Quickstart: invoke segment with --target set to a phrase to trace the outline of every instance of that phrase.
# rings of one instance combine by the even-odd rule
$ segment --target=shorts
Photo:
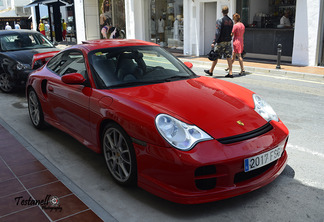
[[[217,45],[215,47],[215,52],[217,52],[217,59],[221,59],[223,55],[225,59],[226,58],[231,58],[232,56],[232,46],[231,41],[227,42],[223,42],[217,43]]]

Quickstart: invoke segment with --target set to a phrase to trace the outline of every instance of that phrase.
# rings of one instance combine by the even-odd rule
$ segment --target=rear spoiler
[[[33,57],[32,64],[32,69],[36,69],[42,66],[52,57],[59,52],[61,51],[50,51],[52,52],[47,52],[35,54]]]

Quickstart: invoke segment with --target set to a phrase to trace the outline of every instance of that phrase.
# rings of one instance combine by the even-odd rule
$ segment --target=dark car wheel
[[[35,91],[33,90],[29,90],[27,100],[28,98],[28,105],[29,115],[32,122],[34,126],[38,129],[40,129],[44,127],[45,125],[44,117],[43,113],[42,108],[37,95]]]
[[[11,76],[9,74],[5,73],[1,73],[0,76],[0,88],[3,92],[8,93],[13,91],[15,83],[14,85],[14,82],[12,80]]]
[[[136,158],[133,146],[130,138],[127,134],[117,123],[111,123],[107,124],[103,132],[102,142],[102,146],[106,164],[110,173],[113,177],[119,184],[126,185],[135,185],[137,181],[137,169]]]

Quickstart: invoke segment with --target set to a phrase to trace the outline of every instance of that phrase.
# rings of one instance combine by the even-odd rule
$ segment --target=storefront
[[[180,49],[184,55],[194,55],[199,56],[206,55],[210,50],[210,46],[215,34],[215,21],[222,16],[221,8],[225,5],[229,7],[229,13],[230,17],[237,12],[242,15],[242,22],[246,25],[245,46],[246,51],[251,54],[276,57],[278,44],[282,45],[282,56],[290,58],[292,64],[301,65],[316,65],[323,64],[323,21],[323,8],[324,2],[320,0],[268,0],[264,1],[256,0],[134,0],[107,0],[110,7],[107,13],[102,10],[103,0],[78,0],[75,5],[77,33],[78,43],[87,40],[102,38],[101,33],[103,26],[101,15],[106,13],[110,19],[111,25],[120,29],[125,34],[119,38],[138,39],[155,42],[165,47]],[[285,11],[289,12],[288,18],[291,27],[284,27],[280,25],[280,21]]]
[[[245,38],[245,50],[250,53],[272,55],[277,55],[277,48],[278,44],[282,44],[282,55],[285,56],[291,57],[293,49],[294,30],[296,7],[296,0],[269,0],[265,1],[253,0],[236,0],[236,11],[242,16],[242,21],[246,27]],[[284,25],[283,22],[287,22]]]
[[[150,18],[149,27],[149,33],[150,41],[157,43],[164,47],[174,48],[179,49],[183,49],[183,0],[172,0],[174,1],[166,0],[150,0],[149,5],[149,9],[150,8],[148,17]]]
[[[132,38],[133,35],[138,36],[142,36],[141,38],[145,40],[157,43],[164,47],[174,48],[182,50],[183,48],[183,0],[145,0],[136,2],[121,0],[99,0],[98,2],[100,38],[111,38],[115,37],[120,38]],[[116,36],[112,36],[112,32],[116,29],[120,33]],[[130,30],[127,30],[126,23],[126,19],[128,22],[128,26]],[[139,7],[141,4],[143,7]]]
[[[26,9],[21,6],[11,7],[9,2],[9,6],[7,3],[0,0],[0,30],[4,30],[7,23],[10,25],[12,29],[14,29],[16,24],[19,24],[22,29],[29,29],[30,27],[31,21],[30,17],[31,13],[31,9]],[[20,3],[23,4],[23,3],[24,2]]]
[[[46,37],[52,42],[56,41],[57,42],[65,41],[76,42],[76,30],[74,4],[74,0],[55,1],[49,0],[35,0],[24,6],[25,9],[31,9],[32,13],[32,28],[29,24],[28,30],[30,28],[39,31],[39,26],[41,20],[44,24],[45,32]],[[65,24],[63,24],[63,19],[64,21]],[[43,13],[46,11],[48,13]],[[42,16],[40,15],[42,11]],[[62,31],[64,27],[64,32]]]
[[[15,24],[19,24],[22,30],[23,29],[29,29],[30,27],[31,21],[32,20],[28,18],[30,17],[1,17],[0,20],[0,30],[6,29],[5,28],[7,21],[14,30]]]

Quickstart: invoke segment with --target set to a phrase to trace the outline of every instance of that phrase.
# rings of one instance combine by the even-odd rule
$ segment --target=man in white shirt
[[[281,19],[280,20],[280,25],[284,25],[286,27],[291,27],[291,24],[289,18],[289,11],[287,10],[285,10],[285,12]]]
[[[165,25],[164,20],[161,16],[160,19],[158,21],[158,31],[159,35],[160,43],[162,43],[163,46],[164,38],[164,27]]]
[[[10,23],[6,22],[5,30],[11,30],[13,28],[8,24]]]

